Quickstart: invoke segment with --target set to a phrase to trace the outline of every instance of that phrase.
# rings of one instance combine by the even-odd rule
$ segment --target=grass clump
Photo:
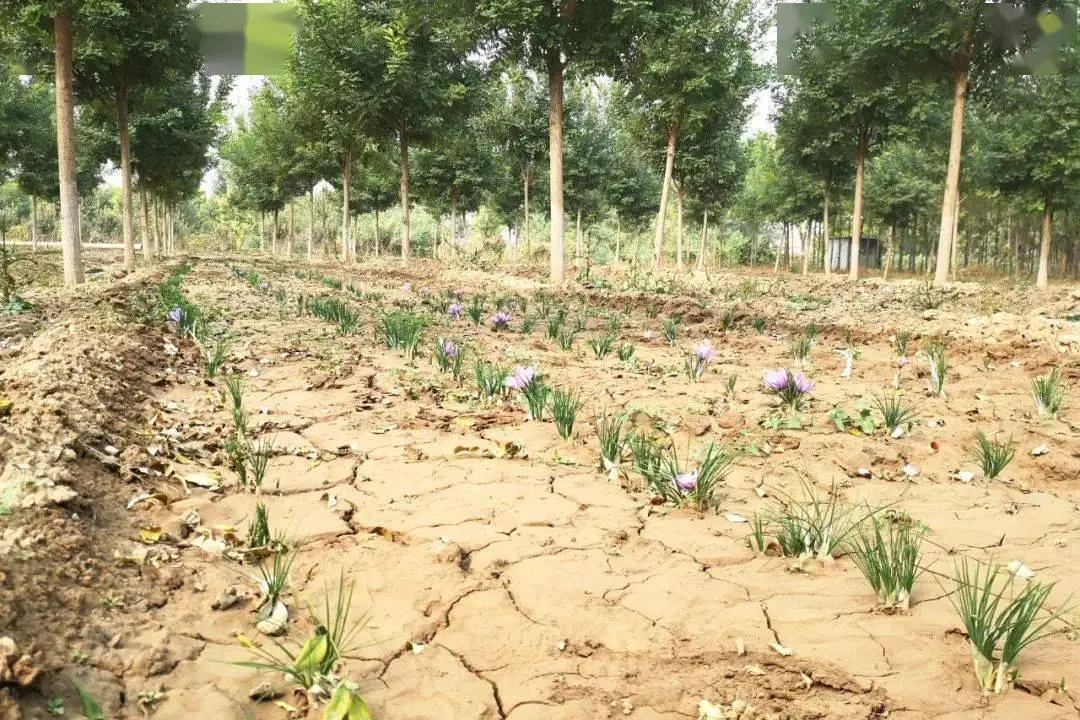
[[[616,350],[616,354],[619,360],[623,362],[627,362],[631,360],[635,353],[635,346],[630,343],[619,344]]]
[[[462,374],[464,353],[459,345],[448,339],[438,338],[435,343],[433,355],[441,372],[447,372],[451,373],[455,380],[460,380]]]
[[[976,677],[982,691],[999,694],[1012,687],[1018,672],[1017,657],[1026,647],[1054,632],[1052,625],[1061,615],[1062,611],[1049,611],[1044,607],[1055,583],[1027,582],[1019,592],[1015,592],[1015,575],[996,564],[985,565],[969,558],[964,558],[956,562],[953,580],[955,588],[949,597],[961,620],[967,636]]]
[[[603,359],[612,352],[614,344],[614,338],[611,334],[601,337],[592,338],[589,343],[597,359]]]
[[[796,367],[801,368],[804,366],[809,356],[814,344],[813,340],[804,335],[794,338],[789,345],[789,352]]]
[[[623,444],[623,429],[626,419],[625,413],[599,415],[595,420],[600,449],[600,469],[610,473],[616,472],[622,460]]]
[[[428,322],[425,316],[402,309],[397,309],[383,312],[378,321],[377,331],[388,348],[403,350],[407,359],[412,359],[415,355],[424,329]]]
[[[883,424],[889,433],[895,433],[898,428],[911,425],[916,419],[914,407],[908,405],[902,396],[898,394],[882,394],[873,397],[873,407],[882,415]]]
[[[948,366],[947,350],[944,344],[940,342],[932,342],[925,350],[930,369],[929,388],[932,394],[939,396],[945,396],[945,383]]]
[[[715,506],[717,489],[727,476],[737,459],[737,455],[719,444],[711,443],[707,445],[701,458],[694,469],[681,463],[672,448],[660,448],[648,437],[639,433],[631,436],[630,445],[635,467],[647,487],[666,502],[679,507],[690,505],[703,512]]]
[[[255,493],[260,493],[270,459],[274,456],[273,440],[261,440],[257,443],[252,443],[245,454],[250,474],[251,486]]]
[[[249,526],[248,533],[248,546],[251,548],[264,548],[270,545],[271,537],[269,525],[268,514],[265,504],[260,502],[255,505],[255,514]]]
[[[1035,377],[1031,379],[1032,396],[1039,416],[1056,418],[1062,407],[1067,393],[1066,387],[1059,368],[1055,367],[1047,376]]]
[[[975,445],[972,452],[974,458],[979,464],[986,480],[992,480],[998,477],[1015,457],[1016,445],[1011,439],[1005,442],[998,442],[987,437],[981,430],[976,430]]]
[[[874,514],[871,510],[858,518],[854,507],[843,502],[839,497],[834,486],[825,495],[804,480],[802,484],[802,497],[797,499],[783,494],[776,506],[765,513],[760,521],[762,536],[774,537],[784,557],[812,558],[829,563],[848,550],[847,542],[853,531]],[[759,545],[756,549],[764,552],[764,547]]]
[[[557,343],[560,348],[565,351],[571,350],[577,333],[569,327],[561,327],[558,332],[557,339]]]
[[[678,329],[681,324],[682,317],[677,315],[664,320],[661,327],[661,332],[668,344],[673,346],[676,342],[678,333]]]
[[[925,531],[922,526],[909,523],[895,523],[885,519],[872,518],[867,524],[871,529],[860,527],[853,543],[851,554],[853,560],[871,586],[884,609],[905,611],[909,609],[912,588],[921,571],[919,563]]]
[[[474,295],[466,310],[467,315],[474,325],[480,326],[483,321],[485,302],[486,299],[484,295]]]
[[[751,325],[757,334],[763,334],[766,327],[766,322],[765,318],[761,317],[755,317],[752,321]]]
[[[510,374],[507,368],[494,365],[486,361],[478,361],[474,368],[474,374],[481,396],[486,402],[503,395],[506,381]]]
[[[367,616],[351,622],[349,617],[354,588],[341,575],[338,588],[333,600],[328,589],[323,608],[308,607],[315,629],[305,642],[272,640],[274,647],[268,648],[252,644],[248,647],[255,656],[255,660],[236,664],[240,666],[281,674],[290,682],[317,696],[328,695],[338,683],[337,673],[341,659],[357,650],[356,636],[366,626]]]
[[[573,433],[573,427],[579,410],[581,406],[580,391],[557,388],[551,391],[551,399],[552,415],[559,435],[565,440],[570,439]]]

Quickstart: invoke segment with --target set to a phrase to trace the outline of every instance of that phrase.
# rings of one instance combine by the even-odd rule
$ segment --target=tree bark
[[[124,268],[133,269],[135,265],[134,232],[132,185],[132,173],[130,151],[130,137],[128,123],[128,110],[126,88],[121,86],[117,88],[116,95],[118,134],[121,170],[122,204],[122,219],[124,254]]]
[[[576,215],[575,238],[575,243],[574,264],[576,268],[580,265],[582,246],[582,226],[581,222],[582,216],[582,211],[579,207]]]
[[[79,199],[76,180],[76,156],[73,84],[73,42],[71,22],[71,9],[62,6],[53,17],[53,35],[55,47],[55,64],[56,106],[61,238],[65,284],[70,286],[84,283],[79,228]]]
[[[1038,271],[1036,283],[1036,288],[1046,288],[1048,285],[1048,269],[1051,244],[1052,222],[1052,207],[1050,201],[1046,200],[1044,204],[1042,220],[1042,231]]]
[[[531,248],[531,232],[530,209],[530,200],[531,168],[527,168],[524,174],[524,212],[523,225],[525,245],[525,254],[526,262],[528,262],[531,256],[530,252]]]
[[[664,176],[661,191],[660,205],[655,233],[653,259],[653,266],[658,267],[662,262],[662,256],[665,226],[669,195],[669,191],[672,180],[677,138],[677,129],[674,125],[667,129],[667,145]]]
[[[399,128],[400,140],[401,162],[400,195],[401,199],[402,225],[401,253],[403,261],[407,261],[410,255],[409,195],[408,128],[403,118]]]
[[[708,246],[708,207],[703,212],[702,230],[701,232],[700,245],[697,262],[697,268],[700,272],[706,270],[706,266]]]
[[[773,273],[777,275],[784,249],[783,244],[782,246],[777,247]],[[788,223],[784,222],[783,227],[781,243],[786,244],[789,230],[788,229]]]
[[[951,249],[949,268],[949,274],[952,279],[956,278],[958,250],[959,243],[958,240],[958,229],[959,221],[962,209],[962,200],[958,194],[954,205],[953,224],[950,243]]]
[[[802,262],[801,274],[805,276],[809,274],[810,258],[812,250],[813,244],[811,240],[811,223],[809,219],[806,222],[806,229],[803,235],[802,248],[803,257]]]
[[[432,254],[433,259],[438,259],[438,253],[440,234],[442,222],[442,215],[437,215]]]
[[[563,186],[563,117],[564,67],[559,48],[548,48],[547,56],[549,88],[549,173],[550,195],[550,282],[561,285],[564,281],[564,209]]]
[[[291,259],[293,252],[293,247],[295,240],[295,204],[293,200],[290,200],[289,205],[289,231],[287,239],[286,254],[286,258]]]
[[[832,275],[829,244],[830,238],[830,216],[829,218],[830,202],[829,194],[826,190],[824,197],[823,219],[822,223],[823,227],[823,261],[824,273],[827,277]]]
[[[314,191],[314,185],[309,190],[309,221],[308,236],[307,259],[310,263],[313,259],[314,249],[315,208]]]
[[[612,267],[617,268],[620,262],[622,233],[621,228],[621,219],[618,211],[615,212],[616,228],[616,243],[614,257]]]
[[[677,186],[676,191],[677,227],[677,270],[683,271],[683,207],[684,192],[681,186]]]
[[[346,263],[350,258],[349,230],[350,218],[350,200],[352,156],[347,154],[342,164],[343,178],[342,235],[342,241],[341,260]]]
[[[38,224],[37,219],[38,215],[37,210],[37,197],[35,194],[31,194],[31,246],[32,252],[36,252],[38,239]]]
[[[950,136],[949,159],[942,208],[936,267],[933,280],[934,284],[944,284],[948,279],[951,268],[952,247],[955,242],[955,234],[961,164],[964,116],[968,90],[968,69],[965,67],[957,72],[954,81],[954,94]]]
[[[380,234],[379,211],[377,206],[374,211],[374,245],[375,257],[378,258],[380,253]]]
[[[265,227],[265,213],[260,210],[259,217],[259,252],[265,252],[265,238],[266,234]]]
[[[140,199],[141,221],[140,236],[143,247],[142,249],[144,261],[148,264],[152,262],[154,254],[151,239],[149,215],[149,205],[145,186],[140,182]]]
[[[888,236],[886,252],[883,271],[883,280],[888,281],[889,272],[892,262],[896,228],[895,225],[890,225],[888,229]]]
[[[279,225],[278,220],[279,212],[276,208],[272,213],[271,246],[271,254],[276,255],[278,251],[278,229]]]
[[[858,279],[859,273],[859,258],[863,217],[863,195],[865,162],[869,137],[863,132],[860,137],[856,161],[856,173],[852,223],[851,244],[849,255],[849,279]]]

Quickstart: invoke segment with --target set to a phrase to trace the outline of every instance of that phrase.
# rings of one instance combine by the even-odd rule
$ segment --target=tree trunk
[[[701,229],[700,245],[697,262],[697,269],[700,271],[706,271],[706,266],[708,243],[708,207],[703,212],[702,231]]]
[[[524,174],[524,221],[523,226],[525,246],[525,252],[526,262],[530,260],[531,240],[530,202],[531,168],[527,168]]]
[[[438,259],[438,253],[440,234],[442,222],[442,215],[437,215],[432,254],[433,259]]]
[[[279,212],[276,208],[272,214],[271,245],[271,252],[273,255],[277,255],[278,249],[278,229],[279,225],[278,220]]]
[[[657,268],[662,262],[662,256],[665,224],[669,195],[669,191],[672,180],[677,138],[677,129],[673,125],[667,129],[667,145],[664,176],[662,185],[660,203],[654,241],[653,266]]]
[[[58,166],[60,201],[61,239],[65,284],[69,286],[84,283],[84,278],[81,255],[81,241],[79,231],[79,199],[76,181],[76,157],[73,85],[73,42],[71,22],[71,9],[62,6],[53,17],[53,32],[55,47],[55,69]]]
[[[810,259],[812,247],[811,234],[811,222],[807,219],[805,233],[803,234],[802,249],[803,255],[801,273],[804,277],[809,274]]]
[[[830,257],[829,239],[830,231],[830,219],[829,215],[830,205],[830,199],[827,190],[824,196],[823,223],[823,260],[824,274],[831,277],[832,271]]]
[[[1052,220],[1052,209],[1050,201],[1045,200],[1042,219],[1042,232],[1038,271],[1036,283],[1036,288],[1046,288],[1048,285],[1048,269],[1051,244]]]
[[[456,188],[452,187],[450,191],[450,206],[449,210],[450,214],[450,238],[451,244],[456,244],[457,238],[456,209]]]
[[[549,82],[549,171],[550,193],[550,279],[552,283],[561,284],[564,280],[564,260],[563,256],[564,242],[563,161],[563,114],[564,68],[559,48],[549,48],[547,58]]]
[[[349,232],[350,210],[350,196],[352,156],[348,154],[344,159],[342,170],[343,170],[343,185],[342,228],[342,243],[341,258],[343,262],[347,262],[350,258]]]
[[[615,212],[616,228],[616,243],[614,257],[612,264],[613,268],[617,268],[620,262],[621,246],[622,233],[621,228],[621,219],[618,211]]]
[[[126,89],[122,86],[117,88],[116,97],[119,148],[120,152],[122,199],[122,219],[124,254],[124,268],[133,269],[135,265],[134,228],[132,186],[132,177]]]
[[[580,264],[582,245],[582,210],[579,208],[576,215],[575,240],[575,245],[574,264],[577,268]]]
[[[680,184],[676,189],[677,230],[677,234],[676,238],[677,242],[677,269],[682,272],[683,268],[683,206],[684,192]]]
[[[291,260],[292,257],[295,240],[295,202],[290,199],[289,206],[289,230],[286,249],[286,257]]]
[[[313,259],[314,249],[315,208],[314,191],[314,185],[309,190],[309,221],[308,236],[307,259],[310,263]]]
[[[265,213],[260,210],[259,217],[259,252],[265,252],[265,238],[266,234],[265,227]]]
[[[377,206],[374,211],[374,247],[375,257],[378,258],[380,253],[380,234],[379,211]]]
[[[149,207],[147,195],[145,188],[140,181],[140,197],[141,223],[140,234],[144,261],[149,264],[153,259],[153,247],[151,241],[149,214]]]
[[[950,138],[949,159],[942,208],[936,267],[933,282],[937,284],[943,284],[948,281],[955,238],[956,219],[958,208],[964,117],[968,88],[968,69],[965,67],[957,72],[954,82],[954,94]]]
[[[773,273],[776,274],[779,268],[784,249],[782,245],[777,247]],[[788,233],[788,225],[785,221],[783,227],[781,243],[786,244]]]
[[[865,162],[868,142],[868,135],[864,132],[860,137],[856,161],[856,173],[852,223],[851,242],[849,254],[849,279],[858,279],[859,273],[859,258],[863,217],[863,194]]]
[[[888,233],[886,253],[884,261],[883,276],[883,280],[887,281],[892,260],[894,247],[895,235],[896,230],[895,225],[890,225],[888,229]]]
[[[36,252],[38,239],[38,226],[37,219],[38,215],[37,210],[37,197],[35,194],[31,194],[31,228],[31,246],[32,252]]]
[[[962,200],[958,195],[954,206],[953,223],[950,245],[951,245],[951,252],[949,268],[949,273],[951,278],[955,279],[956,275],[958,251],[959,242],[958,241],[958,229],[959,221],[962,209]]]
[[[404,118],[399,126],[401,159],[400,197],[401,201],[402,225],[401,253],[403,261],[407,261],[410,254],[409,196],[409,190],[408,129]]]

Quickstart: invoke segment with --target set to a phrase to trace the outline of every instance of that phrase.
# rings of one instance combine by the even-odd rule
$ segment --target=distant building
[[[837,271],[845,271],[850,269],[850,258],[852,241],[851,237],[830,238],[828,253],[828,261],[831,269]],[[880,268],[882,264],[884,247],[882,242],[877,238],[861,237],[859,249],[859,268]]]

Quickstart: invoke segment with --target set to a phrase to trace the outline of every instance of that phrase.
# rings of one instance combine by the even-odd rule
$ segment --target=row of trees
[[[13,177],[36,205],[38,197],[58,201],[65,281],[73,285],[83,281],[80,236],[80,190],[85,194],[97,188],[101,167],[108,161],[120,169],[122,189],[122,225],[125,267],[135,264],[135,186],[142,197],[142,243],[146,257],[151,259],[155,240],[151,231],[164,220],[169,227],[174,207],[194,194],[211,163],[210,148],[218,140],[230,79],[224,78],[215,85],[203,72],[192,13],[185,0],[0,0],[5,23],[0,32],[0,114],[5,120],[0,138],[0,177]],[[18,75],[20,62],[33,78],[28,84]],[[150,207],[157,217],[150,221]]]

